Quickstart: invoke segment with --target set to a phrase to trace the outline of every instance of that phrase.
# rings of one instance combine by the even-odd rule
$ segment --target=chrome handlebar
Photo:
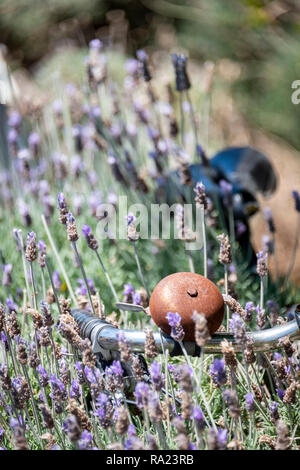
[[[120,332],[124,333],[125,337],[133,352],[143,353],[145,346],[145,332],[136,330],[121,330],[87,311],[78,309],[72,309],[72,315],[77,323],[82,337],[89,338],[92,344],[92,349],[94,353],[101,353],[104,357],[109,358],[111,352],[118,351],[118,335]],[[264,330],[249,332],[249,336],[252,338],[255,351],[268,351],[276,349],[278,340],[288,335],[292,342],[300,338],[300,313],[296,310],[294,313],[295,319],[285,324]],[[212,335],[211,339],[207,342],[204,348],[204,353],[217,354],[221,352],[221,342],[225,339],[232,342],[235,352],[241,352],[241,345],[236,342],[233,334],[226,332],[219,332]],[[180,345],[172,338],[164,334],[154,333],[155,342],[160,353],[164,350],[169,350],[171,356],[181,355],[182,351]],[[183,342],[187,353],[192,356],[198,356],[200,352],[200,348],[193,342]]]

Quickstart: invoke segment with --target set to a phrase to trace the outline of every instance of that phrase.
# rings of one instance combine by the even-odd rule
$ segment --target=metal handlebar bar
[[[108,354],[113,351],[118,351],[118,334],[122,332],[124,335],[133,352],[138,352],[143,353],[145,346],[145,332],[136,330],[121,330],[87,311],[78,309],[72,309],[72,315],[77,323],[82,337],[89,338],[92,344],[92,352]],[[294,313],[295,319],[285,324],[264,330],[254,331],[248,333],[253,341],[255,351],[268,351],[276,349],[278,340],[288,335],[292,341],[300,338],[300,313],[296,310]],[[220,332],[212,335],[211,339],[207,342],[204,348],[204,353],[217,354],[221,352],[221,342],[225,339],[232,342],[235,352],[241,352],[241,345],[236,342],[233,334],[226,332]],[[182,351],[180,345],[171,337],[167,335],[158,333],[154,333],[154,338],[159,352],[163,352],[163,349],[169,350],[171,356],[182,355]],[[198,356],[200,352],[200,348],[193,342],[183,342],[187,353],[192,356]]]

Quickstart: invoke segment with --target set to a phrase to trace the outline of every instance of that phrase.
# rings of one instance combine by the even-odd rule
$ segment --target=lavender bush
[[[1,244],[2,284],[0,293],[0,449],[77,449],[81,450],[126,449],[236,450],[245,449],[298,449],[300,440],[298,394],[300,370],[298,345],[285,338],[280,341],[276,352],[256,353],[248,331],[284,323],[290,319],[286,307],[296,301],[297,293],[287,280],[282,290],[268,279],[268,256],[275,256],[271,248],[258,253],[257,277],[251,272],[242,257],[235,237],[240,223],[231,218],[232,187],[222,180],[230,221],[229,235],[223,231],[222,216],[206,194],[204,185],[199,181],[195,188],[195,203],[202,211],[203,250],[193,252],[184,248],[193,240],[193,234],[183,229],[180,216],[176,221],[181,240],[140,240],[135,216],[127,214],[127,239],[117,240],[108,237],[102,244],[97,238],[97,225],[105,216],[106,202],[118,207],[118,196],[126,195],[131,204],[141,202],[149,207],[159,196],[170,168],[177,169],[183,184],[192,185],[188,164],[200,160],[207,165],[207,157],[199,142],[201,133],[197,115],[198,99],[193,102],[186,56],[173,54],[175,83],[165,88],[154,77],[150,59],[144,51],[138,51],[137,57],[126,60],[124,83],[117,83],[111,78],[109,56],[100,41],[96,39],[91,42],[85,62],[86,78],[81,87],[70,84],[60,88],[54,100],[33,109],[28,102],[21,115],[17,108],[9,109],[8,138],[11,158],[9,167],[1,170]],[[167,316],[174,337],[182,347],[182,357],[170,358],[166,351],[159,356],[153,337],[156,327],[147,312],[151,290],[162,277],[173,272],[193,270],[214,280],[223,291],[227,312],[220,332],[229,327],[243,352],[236,354],[230,342],[222,341],[222,354],[215,356],[201,354],[193,359],[186,355],[180,312],[169,312]],[[89,340],[81,338],[70,310],[75,307],[84,309],[120,328],[146,329],[145,355],[148,370],[126,341],[125,335],[119,334],[119,358],[103,366],[93,352]],[[210,337],[202,311],[194,314],[197,345],[203,348]],[[115,303],[121,300],[142,306],[140,312],[116,310]],[[128,390],[125,366],[130,366],[132,390]],[[207,89],[201,98],[209,98],[211,90]],[[297,213],[299,204],[294,192]]]

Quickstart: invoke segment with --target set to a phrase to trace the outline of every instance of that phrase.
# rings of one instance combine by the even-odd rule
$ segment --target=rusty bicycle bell
[[[185,333],[184,341],[195,341],[194,330],[195,332],[195,325],[193,319],[193,312],[196,311],[205,315],[207,322],[210,334],[212,334],[218,329],[222,322],[224,315],[224,301],[221,293],[214,283],[208,279],[198,274],[187,272],[179,272],[170,275],[162,279],[156,286],[151,296],[149,305],[152,318],[165,334],[170,334],[171,330],[166,317],[168,312],[177,312],[182,316],[181,324]]]

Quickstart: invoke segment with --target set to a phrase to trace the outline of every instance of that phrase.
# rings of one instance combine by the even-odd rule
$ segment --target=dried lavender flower
[[[42,314],[43,320],[43,325],[46,327],[50,327],[54,324],[54,320],[51,313],[50,308],[47,302],[45,301],[41,301],[40,306]]]
[[[126,434],[127,431],[129,426],[129,419],[127,409],[123,406],[122,406],[116,410],[115,415],[116,422],[115,425],[116,432],[118,435],[122,435]]]
[[[98,249],[98,243],[92,232],[91,227],[86,224],[84,224],[82,228],[82,232],[86,240],[89,247],[90,248],[93,250],[97,251]]]
[[[290,449],[291,445],[291,440],[289,436],[289,432],[287,427],[285,423],[283,421],[279,420],[276,424],[277,438],[275,448],[277,450],[286,450]]]
[[[17,347],[17,358],[20,363],[20,364],[25,365],[27,364],[27,360],[28,358],[26,349],[25,345],[23,341],[19,341]]]
[[[229,307],[230,311],[236,314],[237,314],[244,319],[246,317],[246,313],[245,311],[236,299],[235,300],[232,296],[224,294],[223,296],[224,302]]]
[[[238,364],[237,358],[233,347],[232,344],[225,339],[221,343],[221,348],[225,363],[228,367],[232,369],[236,369]]]
[[[206,210],[208,205],[207,200],[206,192],[205,191],[205,187],[203,183],[198,181],[194,189],[195,195],[195,199],[196,205],[198,205],[204,209],[205,210]]]
[[[292,404],[296,403],[296,393],[299,386],[297,383],[298,382],[293,381],[289,386],[286,391],[283,398],[283,403],[288,404]]]
[[[34,231],[28,233],[26,241],[25,254],[26,259],[31,263],[37,259],[37,252],[36,239],[36,235]]]
[[[232,263],[232,255],[230,243],[228,237],[228,236],[224,234],[224,233],[216,237],[220,243],[220,247],[219,258],[220,263],[225,264],[223,265],[228,265]]]
[[[39,407],[39,408],[41,412],[44,424],[46,428],[50,430],[51,429],[54,427],[54,420],[51,412],[47,406],[43,404],[42,403]]]
[[[204,347],[207,342],[211,337],[209,333],[207,322],[205,315],[194,310],[193,315],[193,320],[195,324],[195,339],[196,343],[200,348]]]
[[[6,364],[0,364],[0,384],[2,389],[5,390],[10,390],[12,386],[11,380],[8,367]]]
[[[68,209],[65,198],[64,194],[61,192],[59,192],[57,200],[58,200],[59,218],[60,223],[66,225],[67,223],[67,219]]]
[[[72,242],[76,242],[78,239],[79,238],[75,221],[75,219],[70,211],[67,214],[67,220],[66,224],[67,226],[67,230],[68,240]]]
[[[122,332],[118,334],[118,343],[120,354],[120,358],[122,363],[127,363],[131,361],[132,359],[132,354],[131,350],[127,341],[124,333]]]
[[[144,372],[141,365],[141,362],[138,355],[134,355],[133,357],[132,364],[132,368],[136,378],[139,380],[143,380],[144,376]]]
[[[254,343],[252,339],[253,338],[248,337],[247,338],[244,351],[244,357],[247,364],[251,364],[255,363],[256,357],[254,351]]]
[[[257,326],[261,329],[263,329],[266,323],[266,321],[265,310],[257,306],[256,309],[256,320]]]
[[[257,271],[258,275],[262,278],[266,276],[267,276],[268,272],[267,263],[266,265],[268,254],[261,250],[261,251],[257,253]]]
[[[228,407],[230,416],[236,419],[240,416],[241,412],[239,404],[237,395],[235,391],[230,389],[226,389],[223,393],[224,400]]]
[[[153,359],[158,355],[158,351],[154,338],[153,331],[149,328],[147,328],[143,331],[145,331],[145,356],[149,359]]]
[[[38,262],[41,268],[43,268],[45,267],[46,249],[46,242],[45,244],[44,240],[39,240],[38,245]]]

